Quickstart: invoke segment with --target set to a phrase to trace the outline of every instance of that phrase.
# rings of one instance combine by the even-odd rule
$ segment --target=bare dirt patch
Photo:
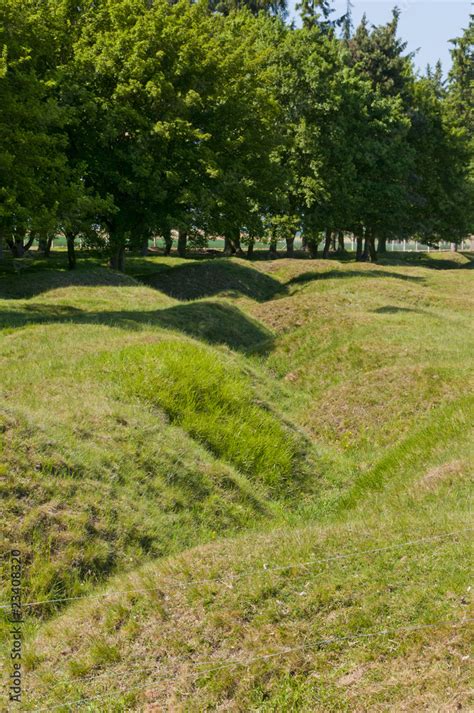
[[[466,462],[462,460],[455,460],[432,468],[426,472],[416,485],[416,489],[423,491],[434,491],[443,485],[449,485],[467,476],[467,472],[468,468]]]

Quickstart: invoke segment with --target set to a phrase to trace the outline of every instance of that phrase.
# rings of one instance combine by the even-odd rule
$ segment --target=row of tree
[[[0,243],[20,258],[35,240],[45,255],[58,232],[66,236],[70,267],[75,265],[75,240],[107,250],[113,267],[122,269],[125,250],[146,246],[153,235],[163,236],[168,253],[177,230],[177,251],[184,256],[188,240],[201,246],[211,236],[224,236],[226,252],[240,253],[244,243],[250,255],[255,240],[266,239],[272,252],[283,238],[291,256],[295,235],[301,233],[305,248],[314,256],[321,245],[325,257],[347,230],[357,238],[357,259],[376,259],[376,249],[384,250],[386,241],[414,236],[424,243],[461,240],[473,230],[473,117],[472,113],[473,21],[453,46],[453,67],[446,82],[439,66],[420,77],[397,32],[398,10],[387,25],[370,27],[365,19],[354,32],[350,12],[335,21],[328,0],[302,0],[302,28],[286,24],[284,0],[178,0],[2,0],[0,7]]]

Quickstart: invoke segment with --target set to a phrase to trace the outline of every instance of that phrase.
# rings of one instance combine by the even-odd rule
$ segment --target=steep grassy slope
[[[4,279],[0,318],[2,327],[2,488],[5,550],[16,543],[24,554],[26,599],[50,601],[30,609],[26,710],[92,697],[85,710],[287,710],[386,710],[393,700],[400,710],[452,709],[468,700],[466,611],[468,607],[470,498],[473,470],[473,274],[470,257],[458,255],[375,266],[304,260],[248,263],[236,260],[131,259],[129,276],[117,276],[91,263],[75,275],[43,269]],[[69,610],[39,630],[34,616],[46,617],[66,605]],[[91,593],[96,597],[71,604],[50,600]],[[219,538],[217,542],[177,555],[182,549]],[[111,576],[107,589],[92,590]]]

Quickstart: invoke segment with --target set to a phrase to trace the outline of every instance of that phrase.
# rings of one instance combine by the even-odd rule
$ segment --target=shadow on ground
[[[437,270],[442,270],[461,269],[466,270],[474,269],[474,253],[463,252],[453,253],[454,258],[443,257],[439,257],[437,251],[430,253],[402,253],[403,257],[397,257],[393,254],[385,254],[380,256],[380,264],[398,266],[406,265],[427,268]],[[460,255],[468,261],[463,263],[458,260]]]
[[[144,283],[162,292],[171,297],[184,301],[219,295],[234,297],[239,296],[246,296],[260,302],[269,300],[281,293],[285,293],[286,289],[278,280],[253,268],[244,266],[230,260],[215,260],[210,260],[180,264],[154,275],[141,277]]]
[[[28,299],[55,289],[80,286],[89,287],[121,286],[132,287],[138,284],[135,279],[125,274],[115,272],[107,268],[97,267],[90,267],[85,264],[79,269],[72,271],[64,269],[45,269],[27,268],[17,273],[0,276],[0,299]]]
[[[339,270],[333,269],[319,272],[314,271],[303,273],[292,278],[285,285],[305,284],[309,282],[333,279],[341,279],[358,277],[371,278],[388,277],[405,281],[414,282],[423,282],[424,278],[422,277],[392,272],[385,270],[372,269],[370,270]]]
[[[183,304],[160,310],[146,311],[111,311],[89,312],[70,306],[58,306],[47,304],[38,304],[26,305],[23,309],[0,312],[0,329],[11,331],[33,324],[67,323],[82,324],[98,324],[130,330],[148,327],[158,327],[175,330],[212,344],[224,344],[235,350],[247,353],[268,353],[273,347],[273,336],[264,326],[249,318],[236,307],[226,304],[202,301],[197,303]]]
[[[409,308],[387,305],[388,306],[381,307],[374,310],[373,309],[373,313],[382,314],[389,314],[406,313],[427,314],[426,311],[413,308]]]
[[[173,264],[173,256],[169,264],[163,263],[153,264],[143,258],[132,256],[128,263],[128,274],[118,273],[100,265],[101,259],[91,253],[79,253],[77,270],[67,271],[65,254],[56,253],[48,259],[26,258],[15,260],[15,271],[8,260],[0,264],[0,299],[27,299],[51,290],[73,286],[133,286],[138,284],[134,278],[168,295],[183,301],[222,294],[232,296],[247,296],[259,301],[265,301],[286,293],[287,287],[266,273],[251,267],[252,262],[268,261],[268,253],[258,250],[248,267],[241,261],[237,262],[222,255],[189,254],[190,261]],[[416,266],[437,270],[474,269],[474,254],[462,252],[452,258],[418,253],[390,254],[381,255],[378,263],[379,269],[362,269],[311,271],[292,278],[286,285],[303,283],[318,279],[329,279],[349,277],[391,277],[402,280],[416,281],[424,278],[390,272],[387,267]],[[349,253],[342,256],[335,256],[326,261],[329,266],[333,260],[347,264],[353,261],[353,255]],[[305,260],[310,266],[311,262],[305,253],[297,253],[291,260],[281,256],[287,262]],[[465,262],[458,261],[461,255]]]

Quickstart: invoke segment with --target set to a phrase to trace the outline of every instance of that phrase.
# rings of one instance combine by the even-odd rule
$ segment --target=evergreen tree
[[[413,55],[405,54],[407,43],[398,38],[398,28],[400,13],[399,9],[394,9],[391,21],[385,24],[369,29],[367,19],[364,15],[349,45],[352,65],[356,67],[359,74],[371,81],[374,89],[385,96],[400,97],[409,105],[411,87],[413,76],[411,59]]]
[[[464,217],[465,225],[458,235],[459,240],[474,232],[474,15],[471,14],[469,24],[460,37],[452,42],[453,48],[451,52],[453,62],[449,77],[445,107],[445,122],[451,138],[453,158],[457,163],[457,171],[459,178],[459,184],[457,198],[462,202],[461,211]]]
[[[209,0],[209,6],[212,11],[221,13],[227,15],[231,12],[246,8],[253,14],[257,15],[261,12],[263,12],[275,15],[285,16],[287,11],[287,0]]]
[[[309,28],[316,25],[319,25],[321,29],[327,30],[333,26],[329,19],[331,14],[333,11],[331,7],[330,0],[301,0],[296,4],[296,8],[300,13],[304,27]]]

